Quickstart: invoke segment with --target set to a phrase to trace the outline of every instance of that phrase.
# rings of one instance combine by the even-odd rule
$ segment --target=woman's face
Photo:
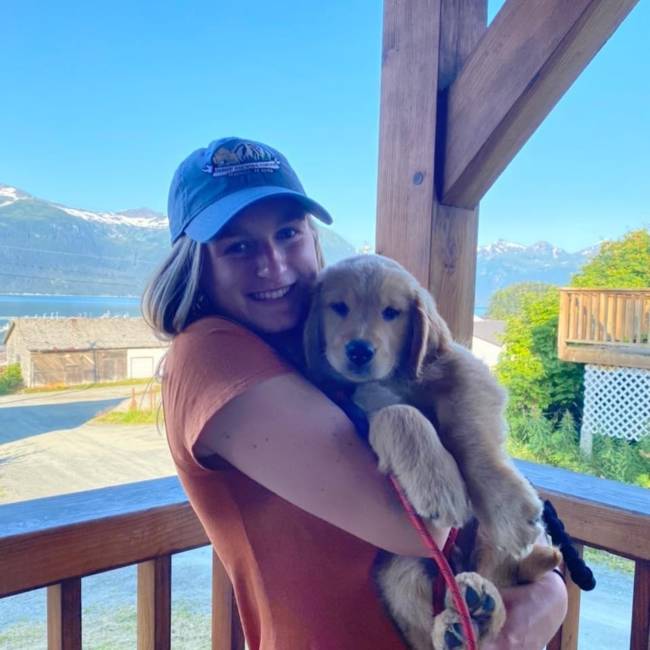
[[[278,333],[292,329],[300,323],[305,315],[310,291],[319,270],[314,235],[301,206],[287,198],[266,200],[245,209],[223,228],[217,237],[206,244],[206,263],[202,273],[202,287],[219,313],[232,318],[256,330],[267,333]]]

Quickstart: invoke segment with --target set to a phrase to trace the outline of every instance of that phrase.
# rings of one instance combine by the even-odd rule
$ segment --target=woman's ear
[[[316,285],[312,293],[308,314],[305,322],[303,334],[303,345],[306,364],[308,369],[314,371],[318,369],[321,363],[323,342],[322,343],[321,308],[321,285],[319,281]]]
[[[413,379],[419,378],[425,358],[429,356],[436,357],[448,350],[452,340],[448,327],[437,311],[434,300],[426,290],[420,287],[417,291],[411,309],[411,335],[407,367],[409,375]]]

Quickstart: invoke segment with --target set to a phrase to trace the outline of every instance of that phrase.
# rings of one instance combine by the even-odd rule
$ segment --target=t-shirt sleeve
[[[206,318],[196,322],[174,339],[164,362],[162,386],[166,431],[171,453],[176,464],[186,470],[208,471],[196,459],[193,450],[199,435],[210,418],[232,399],[260,381],[293,371],[291,367],[279,357],[276,351],[260,338],[242,326],[220,318]]]

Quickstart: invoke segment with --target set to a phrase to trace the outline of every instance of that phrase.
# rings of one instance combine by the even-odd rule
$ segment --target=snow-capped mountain
[[[0,184],[0,293],[28,293],[119,296],[140,295],[149,276],[169,251],[169,239],[166,216],[146,208],[130,209],[118,212],[100,212],[66,206],[38,198],[12,186]],[[333,231],[323,230],[322,243],[327,260],[334,260],[354,254],[354,248]]]
[[[575,253],[570,253],[547,242],[541,241],[528,246],[503,240],[499,240],[492,244],[479,247],[477,253],[476,304],[477,310],[487,307],[490,297],[495,291],[515,283],[533,281],[565,286],[577,271],[598,252],[600,245],[596,245]]]

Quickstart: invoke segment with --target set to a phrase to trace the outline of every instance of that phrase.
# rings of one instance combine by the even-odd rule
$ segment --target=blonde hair
[[[205,245],[197,242],[183,235],[173,245],[170,253],[154,273],[144,291],[141,303],[141,308],[144,319],[159,336],[168,340],[179,334],[194,321],[210,313],[214,313],[201,289],[201,274],[205,256]],[[313,234],[319,271],[325,264],[317,227],[311,215],[307,215],[307,222]]]

